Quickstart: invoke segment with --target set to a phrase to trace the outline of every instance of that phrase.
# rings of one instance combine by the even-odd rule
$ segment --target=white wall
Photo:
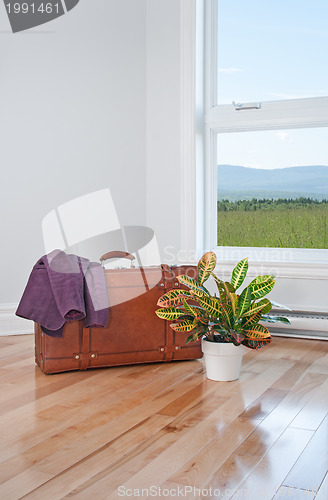
[[[187,52],[183,52],[183,29],[189,30],[185,15],[191,12],[194,0],[99,0],[95,3],[83,1],[65,16],[36,29],[12,35],[3,5],[0,3],[0,60],[1,68],[0,91],[0,158],[2,186],[0,205],[2,216],[0,308],[0,334],[31,331],[33,325],[12,315],[22,293],[33,264],[44,253],[41,225],[43,217],[54,208],[79,196],[105,188],[110,188],[121,225],[145,225],[154,230],[163,262],[179,261],[182,249],[188,261],[187,249],[193,256],[194,226],[194,212],[184,220],[184,194],[189,207],[193,206],[192,178],[193,172],[192,120],[187,134],[183,124],[189,107],[186,92],[192,100],[193,90],[188,88],[188,70],[192,78],[192,60],[185,71]],[[298,309],[310,305],[314,311],[326,312],[327,279],[314,279],[308,274],[300,279],[296,275],[277,280],[274,299]],[[222,271],[227,272],[231,265],[223,262]],[[185,181],[189,182],[187,189],[183,190]]]
[[[33,264],[44,252],[41,226],[44,216],[59,205],[78,197],[106,187],[110,188],[121,225],[145,225],[155,231],[162,261],[176,260],[181,244],[181,68],[180,41],[181,29],[181,0],[98,0],[96,4],[92,2],[81,2],[65,16],[35,29],[12,35],[3,5],[0,5],[0,60],[3,69],[0,84],[0,135],[1,139],[0,158],[3,175],[3,196],[0,200],[3,215],[1,257],[0,334],[15,332],[31,331],[32,325],[12,315],[23,291]],[[194,1],[184,0],[185,7]]]
[[[147,224],[155,230],[163,261],[167,261],[172,257],[168,254],[176,255],[180,245],[180,212],[181,180],[180,176],[181,162],[181,123],[180,67],[180,1],[174,0],[148,0],[147,5],[147,172]]]
[[[12,34],[3,3],[0,4],[0,140],[1,190],[0,204],[1,216],[0,305],[18,303],[33,264],[44,252],[41,228],[42,219],[53,208],[74,198],[106,187],[110,188],[121,224],[146,225],[146,0],[97,0],[97,2],[82,1],[66,15],[32,30]]]

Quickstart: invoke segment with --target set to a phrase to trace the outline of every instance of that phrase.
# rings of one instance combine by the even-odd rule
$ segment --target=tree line
[[[217,208],[219,212],[236,211],[246,211],[267,210],[305,208],[314,208],[318,206],[328,208],[328,200],[326,199],[320,201],[315,199],[303,197],[301,197],[294,199],[290,198],[286,199],[281,198],[275,199],[260,199],[254,198],[250,200],[245,200],[229,201],[227,198],[217,202]]]

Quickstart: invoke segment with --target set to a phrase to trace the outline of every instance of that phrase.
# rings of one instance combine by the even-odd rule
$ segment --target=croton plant
[[[155,311],[159,318],[175,322],[170,325],[172,329],[178,332],[190,332],[187,342],[204,337],[209,341],[222,342],[230,342],[237,346],[241,344],[252,349],[257,349],[271,342],[271,335],[266,326],[259,324],[261,320],[271,323],[280,322],[289,323],[288,318],[268,314],[273,307],[285,307],[264,297],[273,289],[275,282],[274,276],[270,275],[257,276],[240,292],[240,288],[244,281],[248,270],[248,257],[241,260],[233,270],[230,282],[219,279],[213,272],[216,265],[216,256],[214,252],[207,252],[199,260],[195,279],[183,274],[177,277],[180,284],[187,288],[169,290],[159,300],[157,304],[161,308]],[[218,291],[212,296],[204,284],[211,276],[215,281]]]

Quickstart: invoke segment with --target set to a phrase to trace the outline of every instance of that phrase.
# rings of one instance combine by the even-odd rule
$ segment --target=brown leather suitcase
[[[183,273],[195,278],[196,266],[162,266],[119,269],[106,269],[105,273],[109,304],[109,318],[105,328],[83,328],[83,320],[66,323],[62,338],[55,338],[42,333],[40,325],[35,324],[35,359],[41,370],[46,374],[75,370],[141,363],[160,362],[168,362],[174,360],[184,360],[202,358],[200,341],[185,344],[189,333],[176,333],[169,327],[170,322],[158,318],[155,313],[159,297],[169,290],[181,286],[175,277]],[[111,252],[100,259],[102,260],[130,255],[120,252]]]

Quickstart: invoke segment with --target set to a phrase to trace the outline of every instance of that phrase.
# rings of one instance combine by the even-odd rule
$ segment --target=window
[[[218,74],[217,87],[219,104],[230,104],[235,99],[243,102],[260,100],[267,101],[328,95],[328,68],[326,64],[328,40],[327,20],[328,16],[328,3],[324,0],[314,0],[310,2],[302,0],[265,0],[218,0],[217,14],[218,48]]]
[[[241,132],[233,134],[217,134],[218,165],[217,170],[218,187],[218,245],[229,246],[328,249],[328,150],[325,145],[328,144],[328,128],[306,128],[300,129]]]
[[[206,152],[205,198],[206,210],[205,247],[215,248],[226,259],[244,256],[246,246],[253,257],[260,261],[275,260],[279,261],[320,262],[328,263],[328,131],[328,73],[326,69],[324,48],[328,41],[328,34],[323,19],[328,13],[328,4],[320,0],[310,3],[293,0],[287,3],[282,0],[271,2],[232,0],[212,0],[205,2],[206,18],[205,30],[206,78],[205,120]]]

